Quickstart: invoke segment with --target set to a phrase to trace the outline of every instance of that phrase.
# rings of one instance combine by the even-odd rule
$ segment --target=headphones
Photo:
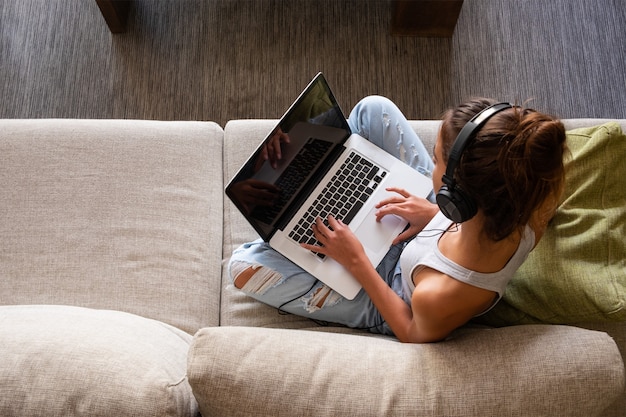
[[[462,223],[472,218],[477,212],[477,207],[474,199],[467,195],[456,183],[454,179],[454,173],[464,151],[471,140],[487,121],[490,118],[499,112],[514,107],[509,103],[499,103],[488,107],[477,114],[469,121],[463,127],[456,138],[449,155],[446,171],[442,178],[443,184],[436,196],[436,201],[442,213],[449,219],[457,223]]]

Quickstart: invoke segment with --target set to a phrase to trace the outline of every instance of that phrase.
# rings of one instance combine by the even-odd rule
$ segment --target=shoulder
[[[429,317],[435,320],[442,320],[453,317],[468,320],[490,307],[497,296],[495,292],[477,287],[457,280],[438,271],[429,268],[425,268],[416,275],[416,285],[411,297],[411,302],[414,313],[424,317]]]

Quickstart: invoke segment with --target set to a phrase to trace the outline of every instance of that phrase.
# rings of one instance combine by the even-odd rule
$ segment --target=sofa
[[[577,201],[563,203],[563,219],[553,228],[564,236],[553,240],[547,232],[541,259],[529,259],[530,266],[511,282],[511,293],[490,316],[462,327],[440,344],[405,345],[392,338],[282,314],[245,296],[230,284],[226,268],[231,250],[257,236],[223,194],[224,185],[273,126],[276,120],[234,120],[222,127],[212,122],[172,121],[36,119],[0,121],[0,416],[326,416],[349,415],[380,416],[625,416],[626,292],[623,242],[625,205],[623,188],[603,187],[600,212],[595,205],[581,214]],[[578,143],[569,172],[609,171],[596,182],[625,181],[618,173],[626,140],[618,128],[626,129],[626,120],[564,119],[567,129],[590,127],[571,134]],[[430,150],[436,137],[439,121],[410,121]],[[586,215],[604,227],[596,237],[571,234]],[[611,143],[587,150],[599,131],[609,132]],[[587,160],[600,152],[601,168],[592,168]],[[580,250],[592,257],[577,263],[573,253]],[[596,291],[609,291],[596,298],[584,287],[589,283]],[[598,213],[610,212],[613,220],[598,219]],[[541,262],[560,260],[558,269]],[[576,273],[563,272],[578,264]],[[618,270],[606,277],[605,270]]]

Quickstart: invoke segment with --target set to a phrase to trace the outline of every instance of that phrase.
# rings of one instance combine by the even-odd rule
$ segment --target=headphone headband
[[[469,142],[486,122],[490,118],[499,112],[514,107],[509,103],[504,102],[495,104],[484,109],[469,120],[460,131],[455,140],[448,159],[446,172],[444,176],[453,181],[454,172],[459,162],[463,152]]]
[[[465,124],[457,136],[455,140],[449,155],[445,174],[442,179],[443,184],[436,196],[437,204],[444,215],[457,223],[461,223],[470,219],[476,214],[477,208],[473,198],[467,196],[463,190],[457,186],[454,177],[454,173],[464,151],[471,140],[487,121],[490,118],[499,112],[514,107],[509,103],[498,103],[488,107],[481,111],[473,117]]]

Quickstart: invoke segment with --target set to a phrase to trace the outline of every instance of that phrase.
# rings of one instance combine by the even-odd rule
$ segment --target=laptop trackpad
[[[359,240],[368,252],[377,252],[381,250],[381,242],[389,240],[393,236],[397,235],[403,228],[406,221],[394,215],[387,215],[377,222],[375,214],[377,210],[374,206],[370,211],[358,227],[355,233]]]

